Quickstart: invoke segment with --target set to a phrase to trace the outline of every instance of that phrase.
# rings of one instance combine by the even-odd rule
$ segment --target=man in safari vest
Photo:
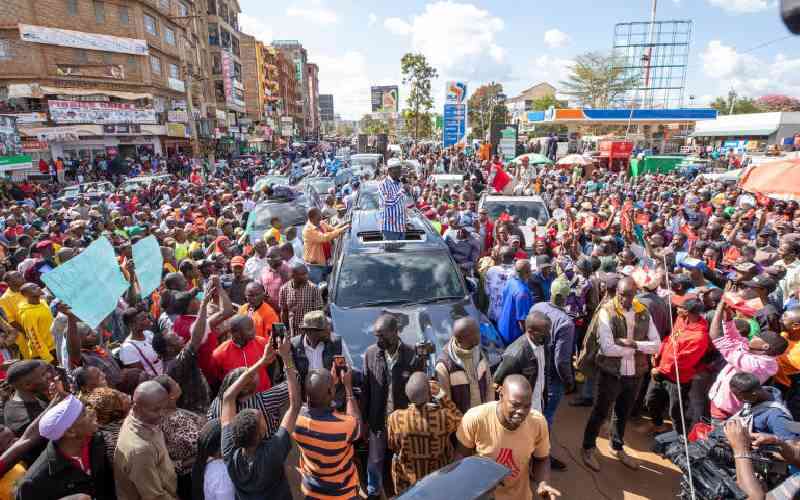
[[[620,280],[615,298],[603,305],[598,312],[596,327],[596,332],[598,348],[595,363],[597,371],[597,386],[604,389],[597,392],[594,404],[585,429],[582,448],[582,459],[587,466],[595,471],[600,469],[595,450],[598,433],[612,406],[615,410],[611,425],[611,440],[612,454],[626,466],[632,469],[638,469],[638,461],[626,454],[623,447],[623,440],[626,422],[644,376],[649,374],[648,356],[655,354],[660,347],[660,338],[646,307],[636,299],[637,288],[633,278],[627,277]]]

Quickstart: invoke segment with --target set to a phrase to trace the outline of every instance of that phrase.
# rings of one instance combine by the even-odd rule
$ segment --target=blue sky
[[[446,79],[465,79],[470,92],[482,83],[493,80],[503,83],[509,97],[531,85],[545,80],[557,87],[575,56],[588,51],[610,51],[615,23],[649,20],[651,0],[573,0],[434,1],[272,0],[240,0],[242,30],[268,42],[273,39],[298,39],[308,50],[309,60],[319,65],[320,93],[333,93],[335,110],[345,118],[357,119],[370,111],[370,85],[400,84],[399,58],[408,51],[423,52],[441,75],[433,87],[439,109]],[[800,37],[791,37],[754,50],[758,46],[789,34],[780,19],[775,0],[659,0],[657,20],[689,19],[695,22],[686,92],[696,96],[695,104],[704,103],[734,87],[739,94],[754,96],[778,92],[800,97]],[[401,107],[404,93],[401,87]]]

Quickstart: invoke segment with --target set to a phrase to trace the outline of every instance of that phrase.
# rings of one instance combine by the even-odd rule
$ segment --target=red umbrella
[[[750,192],[762,194],[776,199],[800,201],[800,158],[793,158],[767,162],[750,168],[741,176],[740,183],[742,189]]]

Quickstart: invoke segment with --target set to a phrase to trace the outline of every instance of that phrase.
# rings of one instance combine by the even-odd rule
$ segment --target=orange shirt
[[[231,340],[227,340],[216,348],[212,354],[212,359],[214,367],[218,380],[222,380],[227,373],[237,368],[244,367],[249,367],[257,363],[262,356],[268,340],[261,337],[256,336],[242,348]],[[259,379],[257,389],[258,392],[263,392],[271,388],[271,382],[265,366],[258,373]]]
[[[248,316],[253,320],[256,336],[269,340],[272,327],[273,324],[280,321],[278,316],[272,307],[265,302],[262,302],[262,305],[256,310],[252,310],[249,304],[243,304],[238,311],[239,314]]]
[[[787,332],[783,332],[782,335],[788,342],[788,346],[782,355],[777,358],[779,369],[775,377],[777,382],[789,388],[792,384],[790,377],[800,373],[800,340],[792,340]]]

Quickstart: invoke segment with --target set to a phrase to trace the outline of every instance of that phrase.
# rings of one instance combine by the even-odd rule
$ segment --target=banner
[[[144,56],[149,54],[146,40],[90,33],[23,24],[19,24],[20,39],[27,42],[47,44],[81,49],[130,54]]]
[[[398,86],[394,85],[395,86],[375,86],[371,87],[371,98],[372,112],[388,113],[392,112],[397,113],[399,109],[399,95]]]
[[[9,116],[4,116],[0,115],[0,159],[3,157],[16,157],[22,154],[22,145],[20,136],[16,126],[16,118]]]
[[[152,109],[137,108],[133,103],[91,102],[48,100],[48,106],[51,118],[55,123],[82,123],[105,124],[127,123],[146,124],[157,124],[156,111]]]
[[[54,295],[71,307],[74,314],[92,328],[96,328],[117,306],[119,298],[125,293],[129,286],[119,266],[113,247],[107,238],[101,237],[75,257],[42,275],[41,279]]]
[[[143,298],[149,295],[160,285],[163,266],[163,258],[160,247],[156,238],[151,235],[133,245],[132,250],[135,271],[140,287],[140,294]]]
[[[516,151],[517,135],[518,131],[516,125],[507,125],[500,130],[500,135],[498,147],[498,153],[504,161],[510,161],[516,157]]]
[[[47,114],[42,112],[30,112],[28,113],[20,113],[10,114],[6,115],[16,118],[16,125],[22,125],[36,123],[43,123],[47,121]]]
[[[81,76],[95,78],[105,78],[125,80],[125,66],[113,64],[105,65],[78,66],[58,64],[56,68],[56,74],[59,76]]]

